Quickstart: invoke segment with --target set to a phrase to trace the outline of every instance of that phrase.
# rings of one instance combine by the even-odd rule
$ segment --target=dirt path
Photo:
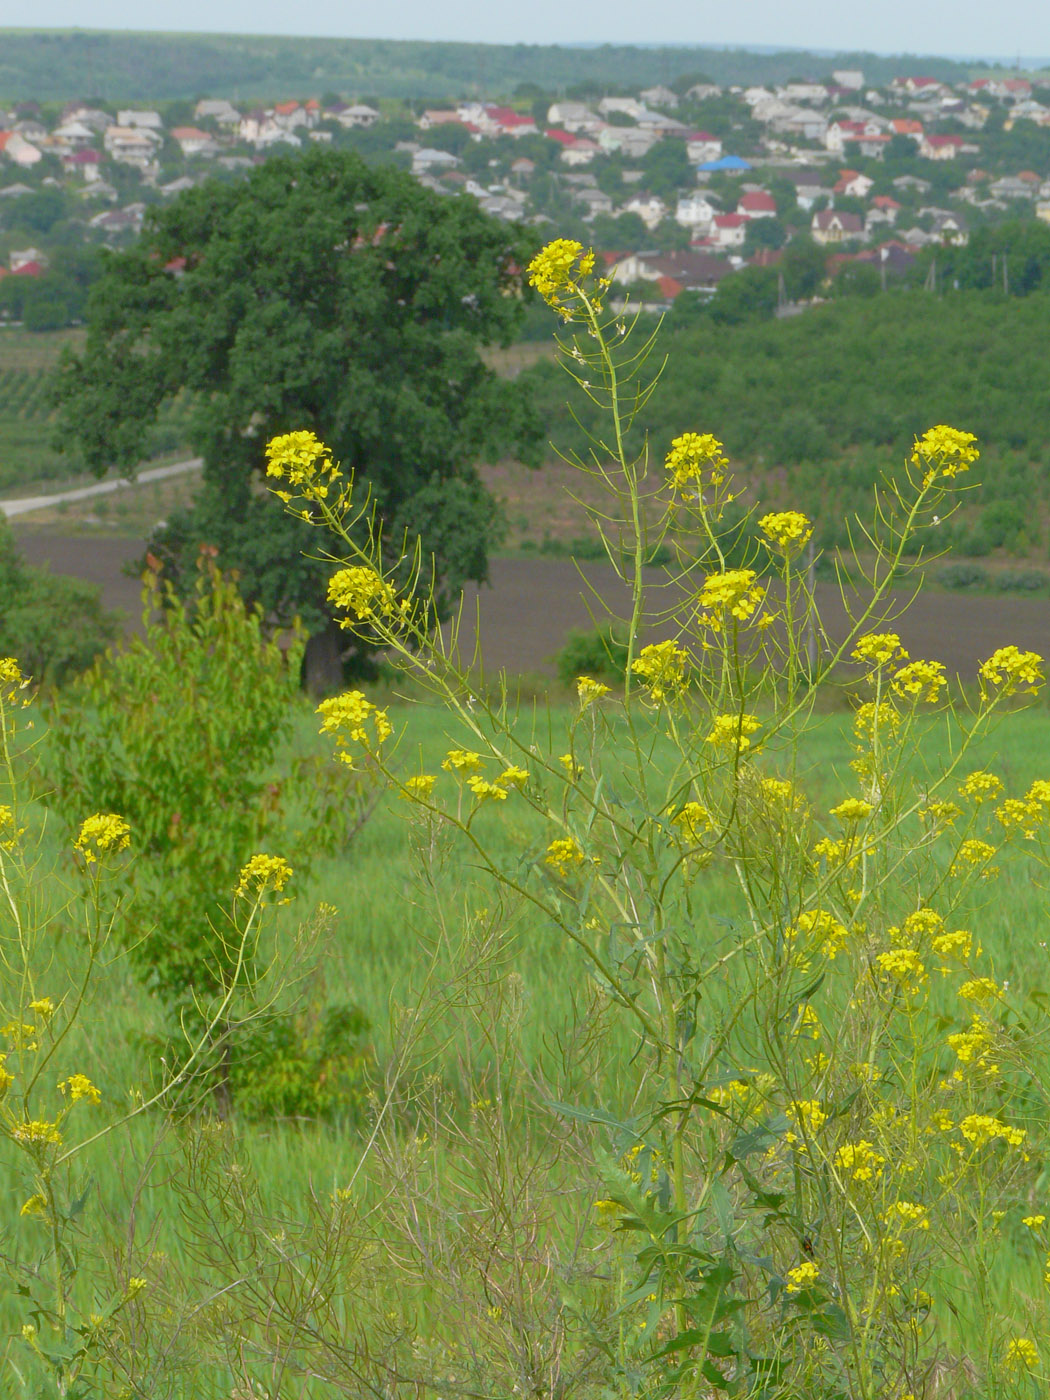
[[[49,494],[13,499],[0,499],[0,512],[10,518],[53,507],[63,502],[74,502],[110,494],[141,484],[155,482],[197,470],[202,466],[201,458],[193,458],[163,466],[146,469],[138,473],[134,481],[124,478],[101,481],[88,486],[73,488]]]

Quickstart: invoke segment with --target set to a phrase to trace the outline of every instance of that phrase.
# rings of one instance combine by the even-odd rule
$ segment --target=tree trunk
[[[342,661],[343,641],[340,630],[334,622],[330,622],[322,631],[312,634],[308,639],[305,650],[303,666],[303,677],[306,690],[314,698],[322,698],[343,689],[343,670]]]

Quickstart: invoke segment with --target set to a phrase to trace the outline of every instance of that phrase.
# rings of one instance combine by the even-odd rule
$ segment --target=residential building
[[[641,91],[639,95],[642,102],[646,107],[655,107],[673,110],[679,106],[679,97],[670,89],[660,84]]]
[[[696,230],[709,230],[719,209],[706,192],[698,190],[678,198],[674,218],[680,225]]]
[[[369,104],[356,103],[345,107],[339,111],[335,118],[342,127],[349,129],[367,129],[372,127],[380,120],[380,112]],[[426,125],[435,125],[440,123],[431,122]],[[422,119],[418,124],[423,127]],[[455,119],[455,113],[451,116]]]
[[[742,247],[745,241],[747,226],[750,221],[747,216],[736,213],[714,215],[710,237],[713,246],[723,249]]]
[[[775,199],[767,192],[763,190],[757,190],[744,192],[738,200],[736,212],[749,219],[777,217],[777,207]]]
[[[926,133],[923,137],[919,147],[919,152],[923,157],[933,160],[951,160],[957,157],[963,144],[963,138],[956,134],[932,134]]]
[[[687,156],[691,163],[699,165],[704,162],[715,160],[721,157],[723,150],[723,145],[720,139],[705,131],[689,133],[685,138],[686,142]]]
[[[864,226],[860,215],[848,212],[829,209],[813,213],[810,227],[813,240],[823,245],[833,245],[853,239],[862,239],[864,235]]]
[[[215,140],[210,134],[195,127],[178,127],[172,129],[170,135],[179,146],[184,156],[188,158],[217,154],[219,148]]]

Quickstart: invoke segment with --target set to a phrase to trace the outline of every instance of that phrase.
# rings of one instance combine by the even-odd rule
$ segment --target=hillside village
[[[580,94],[566,99],[522,85],[508,105],[469,99],[441,109],[391,100],[344,100],[334,94],[258,107],[216,98],[129,110],[81,100],[61,106],[24,102],[0,113],[0,316],[42,329],[78,320],[91,274],[93,246],[121,247],[139,233],[148,209],[207,179],[235,180],[271,154],[321,144],[358,149],[366,159],[398,163],[434,192],[475,199],[490,214],[586,239],[601,251],[612,278],[670,304],[683,289],[711,296],[720,280],[749,263],[773,264],[787,242],[808,238],[827,250],[829,270],[857,260],[875,265],[884,279],[907,270],[924,247],[965,244],[976,226],[1022,215],[1050,222],[1050,88],[1020,75],[977,78],[953,85],[920,75],[897,78],[882,88],[869,87],[861,70],[837,70],[825,79],[743,88],[689,80],[628,93]]]

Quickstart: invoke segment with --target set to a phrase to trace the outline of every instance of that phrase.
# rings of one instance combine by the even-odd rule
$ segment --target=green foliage
[[[59,686],[88,667],[116,636],[117,618],[101,606],[101,591],[96,585],[25,564],[19,553],[5,516],[0,515],[0,656],[18,656],[23,667],[36,681]]]
[[[628,645],[622,627],[614,624],[607,624],[591,629],[570,629],[566,636],[566,641],[554,659],[559,680],[565,686],[571,686],[580,675],[605,678],[622,682],[628,663]]]
[[[141,858],[135,868],[136,924],[130,935],[133,958],[141,975],[178,1014],[193,1006],[193,997],[216,989],[221,983],[223,935],[236,873],[254,853],[276,839],[286,851],[290,843],[285,788],[290,772],[274,772],[276,759],[288,731],[298,680],[301,640],[293,634],[285,651],[277,638],[266,638],[261,612],[245,607],[233,579],[225,578],[203,557],[191,601],[185,603],[153,572],[147,574],[143,631],[101,661],[53,705],[46,761],[58,801],[86,811],[119,812],[130,823]]]
[[[189,579],[198,543],[216,545],[223,568],[237,568],[245,594],[285,623],[298,614],[310,632],[325,625],[324,567],[311,558],[309,525],[281,518],[257,488],[266,440],[304,422],[324,434],[344,466],[368,482],[388,527],[391,552],[420,539],[443,584],[455,592],[467,578],[483,579],[495,516],[474,464],[509,450],[533,457],[540,434],[519,387],[485,368],[478,347],[509,340],[520,316],[521,267],[529,254],[529,236],[483,214],[472,201],[441,199],[395,168],[366,166],[354,153],[313,150],[301,157],[273,158],[237,185],[208,184],[153,212],[139,245],[110,257],[92,299],[85,354],[68,358],[60,380],[62,435],[79,443],[91,468],[131,467],[143,457],[145,425],[182,389],[194,396],[190,438],[206,463],[200,501],[157,542],[180,580]],[[186,260],[180,276],[169,269],[176,259]]]
[[[266,1122],[282,1119],[321,1121],[336,1118],[345,1123],[361,1120],[367,1104],[368,1073],[375,1060],[369,1039],[370,1023],[359,1007],[348,1004],[326,1006],[310,1000],[295,1013],[258,1022],[239,1043],[230,1078],[231,1093],[240,1117]]]
[[[785,82],[806,60],[800,52],[760,53],[752,50],[616,45],[426,43],[418,41],[163,34],[10,29],[2,31],[4,52],[0,83],[6,99],[67,100],[69,93],[81,90],[88,72],[93,92],[111,101],[194,99],[201,95],[273,98],[338,91],[348,95],[370,92],[384,96],[447,98],[508,92],[528,84],[530,91],[548,93],[583,83],[588,95],[660,82],[694,61],[719,84]],[[970,75],[971,66],[939,57],[913,59],[867,54],[846,54],[839,61],[863,68],[870,83],[887,82],[900,72],[927,72],[951,82]],[[836,61],[827,54],[814,62],[823,67]]]

